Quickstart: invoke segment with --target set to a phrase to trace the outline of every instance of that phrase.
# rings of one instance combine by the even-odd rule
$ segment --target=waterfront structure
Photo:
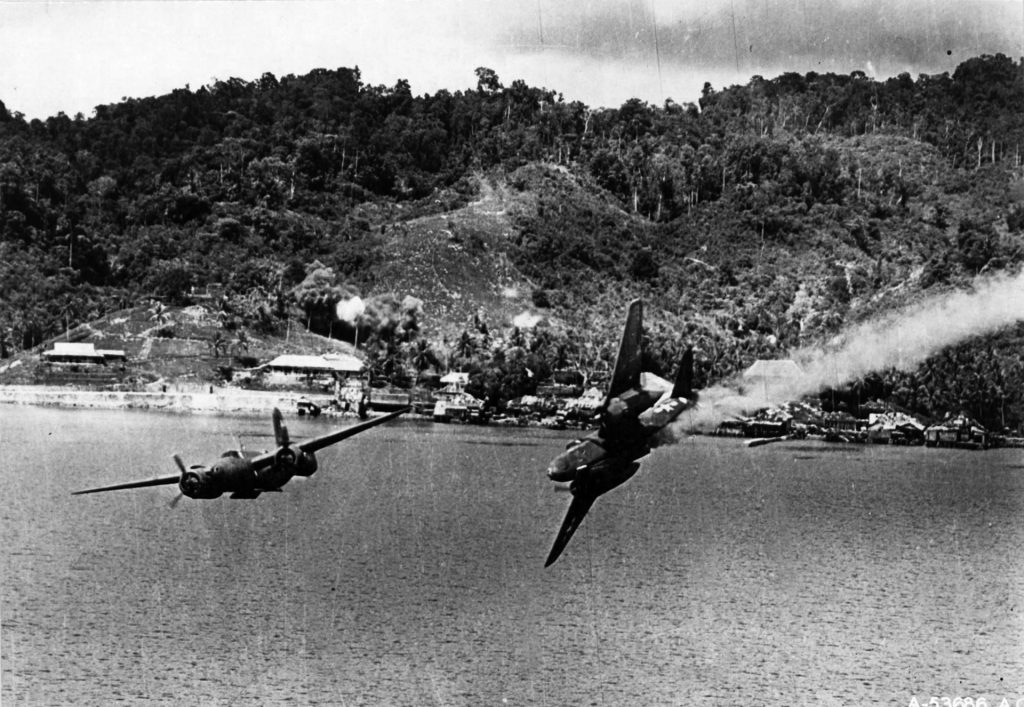
[[[92,365],[124,364],[127,358],[124,350],[96,349],[94,343],[55,342],[52,350],[42,352],[41,356],[44,362],[53,364]]]
[[[443,392],[458,393],[463,391],[469,382],[469,372],[450,372],[440,378],[439,382],[444,386]]]
[[[307,387],[323,387],[331,389],[350,377],[361,375],[365,368],[363,362],[355,356],[345,354],[307,355],[288,354],[279,356],[267,363],[257,367],[254,371],[262,377],[264,384],[271,386],[282,386],[299,385]]]

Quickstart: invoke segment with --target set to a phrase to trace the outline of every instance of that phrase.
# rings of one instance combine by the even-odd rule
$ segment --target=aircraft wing
[[[596,495],[581,493],[573,496],[571,503],[545,563],[546,568],[556,561],[579,526],[596,499]]]
[[[308,440],[297,445],[303,452],[313,452],[334,444],[371,428],[390,421],[411,410],[411,407],[406,407],[399,410],[361,422],[326,435]]]
[[[161,485],[175,484],[179,482],[181,478],[181,474],[173,474],[164,476],[141,480],[132,481],[111,485],[72,492],[72,495],[78,495],[109,491],[127,489],[146,487]]]
[[[617,356],[610,387],[605,402],[605,409],[610,400],[628,390],[639,388],[642,362],[642,350],[641,346],[642,328],[642,299],[637,299],[630,302],[622,338]]]
[[[300,451],[312,453],[391,420],[409,411],[412,407],[406,407],[397,411],[367,420],[319,437],[310,439],[295,445]],[[252,467],[257,470],[273,465],[277,455],[277,450],[259,455],[251,460]]]

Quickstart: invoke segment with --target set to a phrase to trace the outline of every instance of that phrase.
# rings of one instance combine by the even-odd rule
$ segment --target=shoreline
[[[321,396],[285,391],[253,391],[225,388],[213,388],[213,392],[96,391],[32,385],[0,385],[0,405],[24,405],[52,407],[92,409],[125,409],[207,414],[246,414],[269,413],[274,407],[287,408],[290,413],[299,400],[312,400],[319,403]]]

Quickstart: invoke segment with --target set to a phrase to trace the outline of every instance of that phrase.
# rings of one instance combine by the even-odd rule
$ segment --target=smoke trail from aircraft
[[[976,279],[969,290],[931,296],[892,314],[851,326],[823,346],[802,348],[792,352],[789,356],[801,366],[804,375],[794,383],[744,391],[740,380],[727,381],[702,391],[700,407],[685,421],[688,427],[709,430],[726,418],[750,413],[757,409],[810,395],[827,388],[839,388],[872,372],[892,369],[907,371],[913,370],[929,357],[948,347],[1024,320],[1024,272]]]

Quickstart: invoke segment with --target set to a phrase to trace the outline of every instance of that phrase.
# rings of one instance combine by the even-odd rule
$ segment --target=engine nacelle
[[[297,459],[294,472],[296,476],[308,477],[313,475],[318,470],[318,464],[314,454],[307,452],[302,452]]]
[[[298,458],[301,453],[289,447],[280,447],[275,454],[275,466],[281,470],[290,470],[297,465]]]
[[[278,473],[286,473],[290,475],[307,477],[315,473],[318,467],[315,457],[312,453],[306,452],[290,447],[282,447],[277,452],[275,458],[275,468]]]
[[[179,482],[179,488],[182,494],[188,497],[198,499],[211,499],[219,497],[223,492],[210,476],[210,472],[202,467],[194,467],[183,474]]]

